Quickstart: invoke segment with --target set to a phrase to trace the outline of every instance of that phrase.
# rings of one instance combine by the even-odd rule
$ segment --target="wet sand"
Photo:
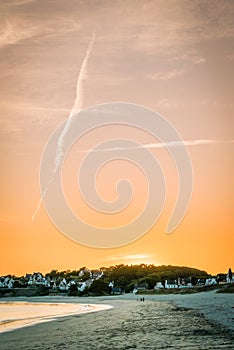
[[[233,349],[234,337],[229,329],[204,317],[198,309],[194,310],[188,309],[181,306],[182,302],[191,305],[200,301],[197,295],[184,296],[173,301],[171,295],[163,296],[165,300],[156,300],[155,296],[151,296],[152,300],[147,295],[145,302],[136,301],[139,296],[128,295],[116,297],[84,298],[56,298],[55,302],[61,301],[66,302],[81,302],[97,304],[108,304],[115,307],[111,309],[87,314],[67,316],[48,323],[42,323],[31,327],[23,328],[10,332],[0,334],[0,348],[6,350],[14,349],[27,350],[36,348],[41,350],[64,349],[98,350],[151,349],[204,349]],[[204,296],[200,295],[201,304],[204,304],[204,299],[210,300],[211,309],[216,302],[213,294]],[[232,295],[219,297],[220,304],[222,299],[232,300]],[[52,301],[43,297],[43,301]],[[42,302],[42,297],[37,300]]]
[[[73,314],[81,314],[91,312],[95,312],[111,308],[111,306],[105,305],[101,305],[69,303],[47,303],[38,302],[18,301],[11,301],[5,302],[0,299],[0,333],[14,330],[19,328],[31,326],[39,323],[53,321],[60,317],[69,316]]]

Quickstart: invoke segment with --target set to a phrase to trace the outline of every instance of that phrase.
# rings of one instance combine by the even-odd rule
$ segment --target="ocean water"
[[[42,303],[34,302],[36,303],[22,302],[0,302],[0,333],[10,331],[19,328],[33,325],[38,323],[51,321],[58,318],[74,314],[78,314],[97,311],[105,309],[110,308],[109,306],[105,305],[83,304],[61,303]]]

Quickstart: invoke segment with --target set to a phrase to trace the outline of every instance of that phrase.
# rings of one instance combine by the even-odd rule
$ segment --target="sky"
[[[212,273],[226,272],[230,266],[234,269],[233,200],[233,148],[234,35],[234,1],[146,0],[93,1],[71,0],[1,0],[0,5],[0,109],[0,122],[1,210],[0,215],[1,237],[0,274],[22,275],[26,272],[75,269],[85,266],[92,268],[121,264],[131,264],[180,265],[200,268]],[[172,234],[165,234],[165,228],[175,203],[178,190],[178,180],[175,166],[165,147],[146,147],[157,159],[164,171],[167,188],[164,208],[159,219],[152,228],[137,240],[121,247],[100,249],[86,246],[73,241],[59,231],[51,221],[42,203],[33,221],[32,218],[41,197],[39,179],[41,157],[50,137],[60,124],[67,121],[77,98],[77,81],[92,38],[93,42],[86,62],[79,92],[83,94],[78,107],[82,109],[109,102],[125,102],[144,106],[162,115],[180,133],[190,155],[193,169],[193,190],[190,204],[184,219]],[[81,165],[83,154],[99,142],[120,137],[132,138],[145,145],[155,145],[158,141],[148,134],[130,128],[112,125],[98,128],[78,140],[67,157],[63,169],[63,184],[66,197],[76,214],[92,225],[113,228],[131,221],[141,212],[143,203],[147,200],[147,182],[143,173],[127,159],[113,160],[97,174],[97,191],[107,201],[116,201],[116,183],[127,175],[135,191],[130,204],[125,210],[113,215],[100,213],[87,206],[81,196],[77,182],[77,167]]]

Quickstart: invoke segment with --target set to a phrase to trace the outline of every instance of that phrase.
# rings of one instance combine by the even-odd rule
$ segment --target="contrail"
[[[32,220],[33,222],[36,217],[40,209],[42,202],[43,198],[45,195],[47,191],[48,187],[47,188],[45,192],[44,190],[44,192],[41,196],[35,211],[32,217]]]
[[[78,150],[77,153],[97,152],[97,153],[102,152],[122,151],[135,150],[139,150],[143,148],[148,149],[152,149],[170,147],[198,146],[202,145],[223,144],[229,144],[234,143],[234,140],[220,140],[204,139],[201,139],[197,140],[190,140],[176,141],[164,142],[160,143],[160,142],[148,144],[142,144],[130,147],[114,147],[98,149],[88,149]]]
[[[69,129],[72,122],[72,118],[74,114],[81,111],[84,103],[84,82],[87,77],[87,67],[91,52],[92,52],[93,45],[95,38],[95,32],[94,32],[88,46],[85,57],[84,57],[78,77],[76,87],[76,96],[65,125],[63,130],[58,140],[55,158],[54,166],[49,183],[44,191],[41,196],[39,202],[35,211],[32,217],[32,221],[35,219],[40,209],[43,199],[47,192],[50,184],[53,180],[56,173],[58,169],[61,164],[64,154],[64,140],[65,136]]]
[[[54,175],[61,163],[64,153],[63,147],[64,143],[64,138],[66,134],[70,127],[70,125],[72,121],[72,116],[76,113],[80,112],[82,108],[84,101],[84,89],[83,84],[87,77],[87,66],[90,55],[92,50],[93,44],[95,37],[95,32],[94,32],[89,44],[86,54],[81,66],[80,72],[78,76],[76,88],[76,95],[74,103],[64,128],[60,136],[58,141],[55,159],[55,166],[53,170]]]

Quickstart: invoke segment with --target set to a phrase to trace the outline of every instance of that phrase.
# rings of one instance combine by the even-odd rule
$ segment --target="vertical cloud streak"
[[[72,117],[77,113],[81,111],[84,104],[84,83],[87,78],[87,68],[89,59],[92,51],[93,45],[95,38],[95,32],[94,32],[88,46],[85,57],[84,57],[78,77],[76,87],[76,96],[73,105],[71,109],[64,128],[58,140],[53,171],[49,182],[47,187],[41,196],[39,202],[35,211],[32,217],[33,222],[34,221],[40,209],[43,199],[47,192],[50,185],[54,178],[54,177],[60,166],[64,155],[64,139],[71,125],[72,121]]]
[[[95,38],[95,32],[94,32],[89,44],[88,48],[81,67],[80,72],[78,76],[76,88],[76,95],[74,103],[64,128],[59,138],[58,142],[56,155],[55,160],[55,166],[53,172],[53,173],[57,173],[56,172],[61,163],[64,153],[63,149],[64,143],[64,138],[66,134],[70,127],[72,120],[72,116],[80,111],[81,111],[82,107],[84,103],[84,82],[87,78],[87,67],[89,59],[92,49]]]

